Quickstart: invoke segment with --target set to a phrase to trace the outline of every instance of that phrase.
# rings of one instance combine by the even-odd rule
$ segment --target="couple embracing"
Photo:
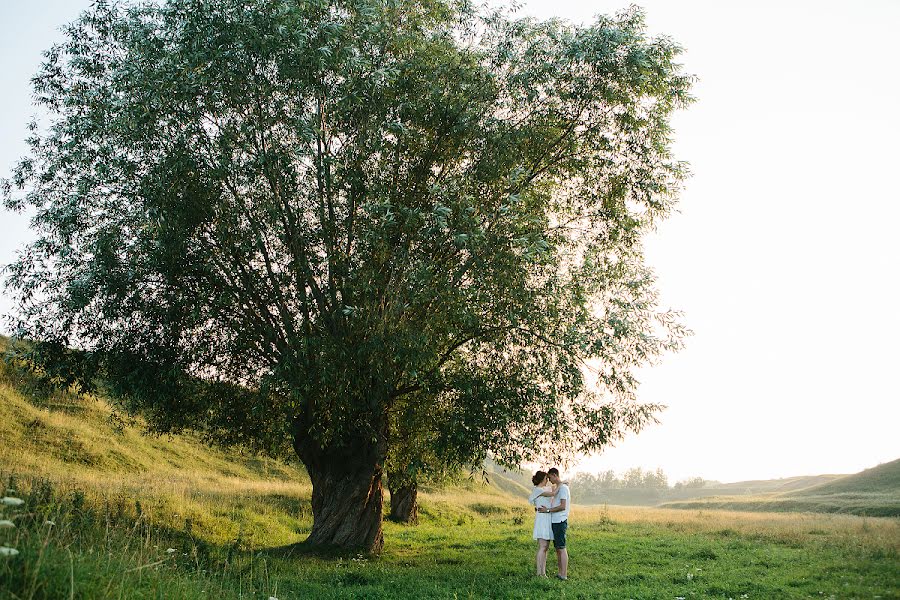
[[[558,469],[552,468],[547,472],[538,470],[532,478],[534,486],[528,501],[534,506],[536,511],[533,537],[538,543],[536,562],[537,575],[546,577],[546,564],[550,541],[553,541],[557,556],[558,570],[557,579],[567,580],[568,556],[566,546],[566,534],[571,503],[569,487],[566,482],[561,481]]]

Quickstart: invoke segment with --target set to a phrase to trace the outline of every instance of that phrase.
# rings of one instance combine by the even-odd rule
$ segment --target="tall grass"
[[[15,534],[7,542],[19,551],[18,555],[0,562],[0,598],[166,598],[233,597],[271,590],[278,584],[269,578],[265,560],[257,560],[252,540],[238,529],[233,536],[210,521],[195,521],[193,517],[177,514],[161,498],[140,500],[123,495],[106,496],[85,492],[78,488],[56,485],[43,478],[24,478],[6,474],[7,492],[10,484],[17,486],[16,493],[25,500],[24,510],[16,520]],[[216,546],[210,539],[230,535],[230,543]]]
[[[730,598],[873,597],[899,597],[900,583],[896,567],[900,548],[900,522],[894,519],[871,519],[852,516],[767,514],[669,510],[637,507],[574,507],[570,539],[571,580],[564,583],[537,579],[531,575],[532,545],[530,530],[532,514],[523,501],[471,483],[423,494],[419,527],[385,523],[387,549],[379,556],[313,553],[297,544],[307,534],[311,515],[297,508],[309,499],[262,493],[254,496],[226,492],[206,500],[186,502],[164,490],[145,489],[137,496],[119,491],[111,494],[31,476],[2,474],[3,494],[13,490],[26,501],[10,544],[20,549],[20,555],[0,561],[0,598],[264,598],[534,598],[548,593],[588,598]]]

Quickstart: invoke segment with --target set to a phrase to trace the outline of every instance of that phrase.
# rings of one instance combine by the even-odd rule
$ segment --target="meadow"
[[[22,506],[3,506],[0,517],[15,526],[0,528],[0,545],[18,550],[15,556],[0,556],[0,599],[99,598],[279,598],[564,598],[683,599],[694,598],[900,598],[900,520],[888,518],[802,513],[787,514],[578,505],[576,489],[570,532],[570,581],[536,578],[533,574],[532,514],[524,499],[479,478],[462,476],[444,487],[423,489],[418,527],[385,522],[385,551],[378,555],[316,553],[300,545],[311,527],[310,484],[302,469],[295,464],[207,447],[191,436],[154,437],[143,434],[140,422],[118,417],[103,400],[62,393],[27,399],[17,382],[0,381],[0,495],[23,499]],[[547,572],[555,572],[552,555]]]

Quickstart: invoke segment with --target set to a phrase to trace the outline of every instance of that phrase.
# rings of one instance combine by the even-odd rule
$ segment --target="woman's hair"
[[[545,471],[538,470],[532,478],[532,483],[536,486],[543,482],[547,475]]]

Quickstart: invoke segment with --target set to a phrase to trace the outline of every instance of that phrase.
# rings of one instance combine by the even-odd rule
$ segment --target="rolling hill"
[[[726,483],[718,483],[709,487],[723,493],[743,493],[748,494],[771,493],[780,493],[804,489],[838,479],[845,476],[840,474],[822,474],[824,475],[800,476],[767,480],[755,480]]]
[[[800,497],[807,496],[820,496],[840,494],[900,494],[900,459],[899,459],[864,470],[859,473],[838,478],[821,484],[803,488],[792,493],[792,495]]]
[[[900,515],[900,458],[851,475],[839,476],[828,475],[815,478],[802,478],[775,491],[740,496],[736,495],[717,495],[704,498],[695,498],[663,503],[660,507],[687,509],[716,509],[773,512],[817,512],[896,517]],[[815,482],[818,478],[827,480],[796,488],[796,483]]]

